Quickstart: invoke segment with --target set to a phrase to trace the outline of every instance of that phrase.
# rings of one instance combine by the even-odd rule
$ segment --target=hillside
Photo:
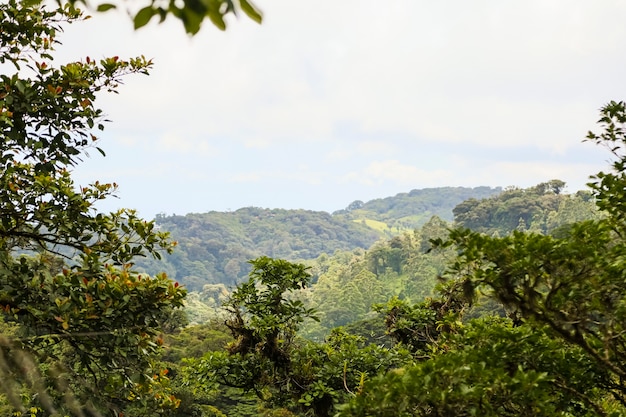
[[[431,217],[436,216],[446,221],[453,221],[453,209],[460,203],[469,199],[481,200],[502,193],[502,187],[493,188],[484,186],[471,188],[463,187],[447,187],[415,189],[407,193],[400,193],[391,197],[372,200],[364,203],[358,200],[351,203],[346,209],[334,212],[333,215],[342,215],[354,221],[364,222],[372,227],[385,232],[389,235],[395,235],[404,230],[412,230],[425,224]]]
[[[451,221],[453,208],[468,198],[480,199],[499,193],[501,188],[479,187],[475,188],[453,187],[414,190],[391,197],[365,202],[353,202],[346,209],[330,213],[305,210],[268,209],[249,207],[230,212],[213,212],[180,216],[158,215],[156,219],[159,229],[170,232],[178,247],[174,254],[161,261],[145,259],[138,262],[137,267],[152,274],[162,270],[192,290],[201,290],[206,284],[223,284],[230,287],[244,279],[249,271],[247,261],[262,255],[291,260],[307,260],[314,259],[323,254],[332,254],[338,251],[350,251],[356,248],[367,249],[378,240],[396,235],[407,230],[412,230],[423,224],[434,215]]]
[[[557,233],[561,227],[574,222],[599,218],[603,214],[596,209],[591,193],[563,194],[559,186],[562,182],[555,180],[525,189],[510,188],[499,194],[480,199],[473,198],[460,203],[454,209],[454,221],[447,221],[435,216],[419,228],[405,230],[389,239],[380,239],[365,249],[359,246],[321,255],[307,262],[313,277],[313,286],[300,294],[306,305],[318,310],[321,321],[308,323],[303,330],[307,337],[322,340],[331,328],[352,323],[367,317],[373,304],[382,303],[395,296],[411,302],[418,302],[432,295],[438,277],[444,273],[455,252],[451,249],[435,251],[429,251],[431,239],[445,239],[449,228],[455,226],[467,227],[492,235],[506,235],[515,230],[527,230],[544,234]],[[194,322],[201,322],[216,314],[216,308],[228,291],[227,285],[215,283],[190,294],[187,301],[189,318]],[[339,217],[347,215],[342,212]]]

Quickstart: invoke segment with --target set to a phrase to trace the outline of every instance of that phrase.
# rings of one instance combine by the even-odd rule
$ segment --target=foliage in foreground
[[[1,388],[16,415],[37,409],[38,414],[99,415],[109,410],[120,412],[135,399],[158,410],[176,405],[177,400],[167,392],[165,374],[154,368],[154,355],[160,348],[159,328],[168,319],[173,308],[181,306],[186,291],[162,275],[151,277],[132,271],[133,260],[139,256],[160,256],[159,250],[170,251],[173,247],[166,234],[155,232],[154,223],[139,219],[131,209],[108,214],[96,213],[95,204],[113,194],[116,184],[75,185],[70,170],[79,163],[89,149],[96,149],[97,137],[93,130],[103,130],[104,115],[94,104],[97,93],[115,91],[123,75],[147,72],[152,63],[140,57],[125,61],[113,56],[96,61],[89,58],[59,66],[52,64],[56,35],[65,24],[81,19],[81,12],[69,7],[49,11],[36,2],[11,0],[0,5],[0,62],[4,63],[0,80],[0,303],[4,319],[13,330],[0,338],[0,360]]]
[[[323,344],[297,339],[296,333],[303,320],[314,315],[314,311],[305,308],[301,301],[290,297],[290,293],[307,285],[310,277],[303,265],[264,257],[251,261],[253,268],[249,281],[239,286],[225,306],[230,313],[227,325],[235,339],[225,351],[208,353],[200,360],[189,362],[186,368],[188,381],[204,387],[217,389],[219,385],[238,388],[245,392],[252,392],[267,406],[280,407],[297,412],[310,412],[317,416],[330,416],[338,403],[344,402],[360,388],[368,377],[406,362],[408,358],[405,350],[396,350],[365,344],[360,338],[336,329]]]
[[[229,304],[229,326],[235,340],[226,351],[211,352],[187,367],[188,378],[206,389],[230,386],[256,394],[267,408],[304,415],[327,416],[336,412],[341,416],[510,416],[527,415],[550,416],[626,416],[625,376],[626,362],[625,317],[626,202],[626,152],[626,104],[612,102],[604,108],[601,121],[606,131],[600,135],[589,134],[589,139],[609,146],[617,160],[611,173],[599,173],[590,184],[595,201],[605,216],[552,229],[550,236],[518,229],[503,237],[460,229],[451,231],[450,236],[432,239],[436,246],[457,251],[453,262],[448,267],[436,296],[415,304],[396,298],[376,308],[384,316],[388,335],[397,343],[391,348],[366,344],[343,330],[334,330],[323,344],[299,340],[295,333],[304,318],[314,313],[291,294],[309,284],[305,267],[264,258],[254,261],[252,278],[234,292]],[[382,261],[394,261],[390,244]],[[400,239],[395,249],[403,248]]]
[[[127,11],[132,19],[135,30],[148,24],[155,16],[161,23],[169,16],[179,20],[183,25],[187,33],[193,35],[199,31],[203,22],[207,19],[216,27],[221,30],[225,30],[227,26],[227,17],[232,16],[237,16],[242,13],[257,23],[262,23],[262,13],[251,0],[184,0],[180,1],[170,0],[147,0],[145,1],[134,1],[132,7],[127,7]],[[102,2],[98,1],[97,11],[102,12],[117,8],[120,3],[113,0]],[[66,0],[71,5],[81,4],[94,4],[87,0]],[[137,2],[141,7],[137,8]]]
[[[459,254],[447,273],[449,282],[440,302],[462,301],[467,307],[481,299],[496,301],[510,319],[491,321],[475,319],[443,332],[422,340],[420,348],[428,358],[417,365],[387,374],[366,384],[362,392],[342,410],[341,415],[404,416],[439,415],[540,415],[545,416],[594,415],[626,415],[626,338],[626,280],[624,276],[626,253],[626,129],[626,104],[611,102],[603,108],[600,123],[605,129],[600,135],[589,133],[588,139],[606,146],[616,158],[609,173],[602,172],[593,177],[590,185],[599,209],[605,212],[605,218],[576,223],[559,231],[553,236],[517,231],[506,237],[493,237],[463,229],[452,231],[448,239],[436,242],[441,246],[453,246]],[[405,308],[401,314],[395,313],[396,332],[413,341],[428,328],[444,329],[451,321]]]

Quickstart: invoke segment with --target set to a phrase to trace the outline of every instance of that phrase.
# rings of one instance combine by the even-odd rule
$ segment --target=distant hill
[[[579,191],[574,194],[562,194],[565,184],[562,180],[552,180],[526,189],[514,188],[508,188],[500,194],[482,199],[471,198],[457,205],[453,210],[455,223],[460,226],[491,235],[505,235],[514,230],[526,230],[546,234],[550,234],[565,225],[580,221],[600,218],[604,214],[598,211],[592,194],[588,191]]]
[[[196,259],[209,259],[209,255],[201,253],[202,245],[220,248],[219,243],[203,241],[198,235],[221,230],[226,250],[212,258],[217,272],[210,277],[232,277],[232,265],[245,265],[245,260],[255,255],[266,254],[285,257],[300,256],[311,267],[312,285],[298,295],[308,308],[315,308],[321,320],[308,322],[301,333],[306,337],[323,340],[332,328],[371,318],[371,305],[384,303],[393,296],[416,303],[432,295],[439,276],[445,273],[456,254],[455,248],[449,247],[431,251],[431,239],[445,239],[450,226],[466,227],[486,234],[503,236],[517,230],[556,235],[564,233],[569,223],[600,218],[604,215],[598,211],[592,193],[585,191],[569,194],[562,193],[565,183],[559,180],[552,180],[526,189],[510,187],[501,192],[482,198],[469,198],[457,204],[452,211],[454,218],[444,209],[453,198],[459,198],[468,190],[451,188],[420,190],[366,203],[355,201],[345,209],[333,214],[295,210],[242,209],[232,213],[162,217],[159,224],[176,224],[187,234],[181,240],[183,248],[177,254],[176,274],[193,290],[188,296],[186,313],[191,321],[200,323],[219,316],[219,305],[227,294],[231,281],[207,281],[208,272],[192,272],[213,267]],[[429,214],[440,212],[418,228],[409,229],[397,219],[420,218],[428,207]],[[361,246],[367,239],[359,240],[360,232],[364,232],[372,238],[393,232],[393,237],[379,239],[368,247]],[[242,256],[227,251],[249,245]],[[401,225],[402,232],[388,227],[388,223]],[[340,249],[334,252],[327,250],[331,245]],[[227,266],[219,270],[220,262],[225,262]],[[244,270],[237,268],[239,280]],[[489,193],[489,189],[481,187],[480,191]],[[324,248],[325,254],[314,256]],[[256,253],[250,242],[257,246]],[[275,235],[276,239],[266,238]]]
[[[391,197],[364,202],[355,201],[345,209],[332,213],[303,210],[268,209],[249,207],[230,212],[213,212],[180,216],[157,215],[156,221],[159,228],[170,232],[178,247],[174,254],[161,261],[147,259],[138,261],[137,267],[153,274],[162,270],[192,290],[201,290],[205,284],[222,284],[232,286],[244,279],[250,270],[247,261],[262,255],[291,260],[316,259],[319,255],[360,248],[367,249],[383,237],[395,236],[406,230],[414,229],[425,223],[434,215],[447,220],[453,220],[453,207],[470,198],[482,199],[502,192],[501,188],[479,187],[475,188],[453,187],[414,190]]]
[[[357,200],[353,202],[345,209],[334,212],[334,216],[345,216],[354,221],[363,221],[371,227],[391,235],[397,235],[400,231],[420,227],[427,222],[431,217],[436,216],[447,221],[453,221],[453,209],[462,202],[469,199],[481,200],[502,193],[502,187],[494,188],[483,186],[474,188],[460,187],[447,187],[416,189],[406,193],[401,193],[391,197],[372,200],[365,203]]]

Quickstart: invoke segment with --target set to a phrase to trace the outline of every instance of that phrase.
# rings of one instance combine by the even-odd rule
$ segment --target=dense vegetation
[[[53,65],[53,49],[62,26],[82,17],[70,6],[47,12],[39,3],[11,0],[0,5],[0,61],[6,64],[0,77],[1,172],[0,177],[0,374],[0,414],[16,416],[332,416],[626,416],[626,103],[613,101],[601,109],[601,133],[588,133],[587,140],[607,147],[614,160],[610,170],[591,177],[590,191],[564,195],[564,182],[554,179],[527,189],[451,189],[417,191],[367,203],[356,201],[335,214],[246,208],[233,213],[160,217],[151,223],[138,218],[131,209],[99,214],[93,204],[114,192],[115,184],[74,185],[70,171],[97,139],[94,131],[104,129],[102,111],[94,105],[97,92],[114,91],[124,75],[147,72],[152,63],[141,57],[123,61],[116,57]],[[188,2],[177,3],[165,11],[149,5],[134,16],[138,27],[154,16],[172,13],[193,33],[206,15],[218,26],[223,15],[238,10],[234,4],[218,0],[186,14]],[[152,276],[137,268],[160,265],[185,278],[194,289],[182,311],[186,290],[162,273]],[[138,257],[159,258],[174,248],[164,229],[183,235],[180,252],[162,263],[138,263]],[[473,194],[453,207],[454,219],[429,216],[463,193]],[[238,7],[255,19],[253,5],[240,0]],[[202,323],[188,326],[190,316]]]
[[[78,186],[73,182],[71,171],[97,143],[96,131],[103,129],[104,115],[94,104],[98,93],[115,91],[123,76],[148,72],[151,62],[142,57],[125,60],[113,57],[95,61],[89,58],[59,66],[54,65],[52,53],[63,25],[81,19],[81,13],[70,6],[47,12],[38,2],[10,1],[0,4],[0,60],[3,64],[0,85],[0,300],[2,312],[0,343],[0,365],[3,415],[116,415],[131,408],[145,414],[156,413],[176,406],[177,400],[171,394],[156,358],[161,342],[161,330],[176,308],[181,306],[186,291],[162,274],[152,277],[131,270],[133,259],[139,256],[160,257],[160,251],[170,251],[173,246],[165,234],[156,231],[154,223],[138,218],[131,209],[107,214],[95,212],[94,203],[111,195],[116,185],[99,183]]]
[[[382,241],[366,251],[358,250],[318,258],[308,273],[304,266],[262,258],[254,261],[249,281],[239,286],[226,301],[226,324],[233,339],[225,348],[212,351],[182,367],[189,384],[211,389],[217,401],[237,395],[225,387],[255,394],[265,415],[415,416],[484,415],[598,416],[626,414],[623,376],[624,244],[623,240],[626,155],[620,153],[625,142],[626,104],[613,102],[603,109],[604,133],[588,137],[598,143],[610,143],[617,159],[611,172],[592,177],[591,193],[562,194],[563,183],[555,180],[524,190],[510,189],[500,195],[459,205],[457,225],[474,218],[488,219],[474,230],[453,226],[435,217],[421,229]],[[221,403],[230,415],[252,415],[247,411]],[[440,262],[442,269],[418,272],[416,265],[434,265]],[[429,290],[429,294],[407,291],[408,282]],[[367,314],[369,305],[379,299],[390,299],[374,306],[374,312]],[[319,319],[318,327],[305,324],[306,317]],[[323,333],[319,327],[348,324]],[[297,337],[298,333],[317,337],[317,342]],[[439,284],[432,278],[439,272]]]
[[[331,252],[325,251],[313,259],[298,256],[293,252],[278,256],[273,252],[269,241],[266,252],[275,257],[293,260],[301,259],[311,267],[313,285],[303,296],[306,303],[317,309],[322,319],[319,323],[307,323],[304,330],[308,337],[321,338],[334,327],[348,324],[365,317],[371,310],[372,304],[381,303],[394,296],[416,302],[432,295],[437,279],[445,270],[447,263],[455,256],[452,250],[429,252],[430,240],[445,237],[450,227],[457,225],[492,234],[507,234],[515,230],[531,230],[547,233],[572,222],[602,217],[589,192],[563,193],[564,182],[554,180],[526,189],[511,188],[481,200],[472,198],[461,203],[449,211],[456,213],[455,222],[447,222],[435,216],[419,228],[400,231],[389,239],[381,238],[368,247],[350,242],[342,242],[344,247]],[[211,213],[207,215],[191,215],[183,217],[191,227],[187,230],[176,230],[175,235],[187,236],[180,245],[179,254],[169,258],[178,260],[187,259],[187,265],[192,265],[188,253],[191,236],[203,233],[202,227],[207,228],[206,234],[219,233],[232,239],[232,243],[220,245],[218,237],[210,242],[217,247],[237,247],[237,238],[250,242],[246,235],[249,223],[240,224],[243,214],[238,212],[250,213],[253,209],[243,209],[233,213]],[[227,280],[208,281],[200,276],[183,276],[189,269],[175,270],[179,263],[169,262],[170,274],[192,284],[187,303],[189,318],[194,323],[210,320],[219,314],[219,306],[237,281]],[[320,242],[320,237],[308,228],[309,234],[290,236],[286,230],[303,230],[302,223],[312,225],[316,219],[331,220],[346,213],[332,216],[323,213],[296,211],[282,211],[254,209],[256,213],[265,213],[268,217],[267,223],[257,235],[265,236],[277,220],[276,227],[284,243],[296,238],[313,242]],[[214,262],[192,261],[197,274],[205,264],[213,265],[217,257],[229,253],[225,248],[210,258]],[[240,282],[250,269],[242,258],[237,264]],[[406,199],[408,194],[382,200],[389,204]],[[215,219],[210,224],[194,222],[197,217]],[[530,227],[525,225],[523,216],[532,213]],[[339,235],[348,235],[339,228],[345,223],[336,222],[335,226]],[[419,197],[413,200],[421,207],[428,202]],[[250,258],[261,255],[251,248],[247,253]],[[234,264],[233,258],[225,258],[221,264]],[[194,238],[195,245],[203,247],[203,240]],[[275,212],[281,212],[282,216],[271,216]],[[460,189],[468,194],[473,189]],[[263,224],[263,219],[257,219],[256,224]],[[550,184],[560,185],[556,191]],[[424,190],[427,195],[432,196],[431,190]],[[218,222],[230,218],[231,223]],[[417,196],[421,194],[414,190],[411,194]],[[233,230],[239,230],[240,234],[236,236]]]
[[[562,193],[565,183],[559,180],[552,180],[527,189],[509,188],[499,195],[481,200],[471,198],[456,206],[453,211],[456,225],[489,234],[508,234],[513,230],[530,231],[548,234],[564,225],[587,219],[598,218],[600,214],[597,209],[592,193],[588,191],[579,191],[572,195],[566,195]]]
[[[404,230],[412,230],[418,228],[428,221],[431,217],[436,216],[447,221],[453,221],[453,209],[460,203],[469,199],[475,199],[480,200],[498,194],[503,190],[499,187],[494,188],[488,187],[438,187],[436,188],[416,189],[406,193],[401,193],[394,196],[363,202],[359,200],[353,202],[345,209],[334,212],[333,215],[344,215],[349,219],[360,221],[377,226],[375,222],[383,223],[379,228],[392,235]]]
[[[205,285],[223,284],[230,288],[245,279],[250,270],[247,261],[262,255],[291,260],[312,260],[324,254],[333,254],[337,251],[350,251],[356,248],[366,249],[380,239],[413,230],[435,215],[448,220],[452,219],[452,211],[455,206],[468,198],[483,198],[499,192],[499,188],[479,187],[475,188],[451,187],[419,190],[365,203],[353,202],[345,209],[332,214],[303,210],[266,209],[250,207],[230,212],[211,212],[202,214],[172,215],[157,215],[156,222],[161,231],[167,231],[178,243],[178,250],[160,261],[138,260],[137,267],[150,274],[164,271],[193,291],[202,291]]]

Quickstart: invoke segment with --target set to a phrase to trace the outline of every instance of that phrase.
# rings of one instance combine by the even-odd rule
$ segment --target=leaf
[[[137,29],[142,27],[146,25],[150,20],[157,12],[155,9],[150,6],[147,6],[138,11],[134,18],[134,28]]]
[[[109,10],[117,8],[116,7],[116,5],[108,3],[99,4],[96,10],[99,12],[105,12]]]
[[[251,3],[247,0],[240,0],[240,5],[243,12],[249,17],[256,22],[260,24],[262,23],[262,15],[260,11]]]
[[[185,27],[185,31],[189,34],[193,35],[197,33],[200,29],[201,24],[204,16],[199,14],[192,10],[188,9],[183,9],[181,18],[183,21]],[[218,13],[218,19],[219,20],[215,21],[214,13],[210,11],[206,13],[208,13],[211,20],[220,30],[225,30],[225,24]]]

